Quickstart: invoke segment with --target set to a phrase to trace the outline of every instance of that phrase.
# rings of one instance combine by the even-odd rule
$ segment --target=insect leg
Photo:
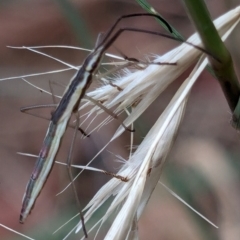
[[[72,159],[72,154],[76,137],[79,124],[79,118],[78,113],[76,113],[77,115],[76,123],[73,137],[71,143],[67,160],[67,165],[68,173],[70,180],[71,184],[74,194],[77,205],[79,211],[82,224],[83,231],[86,238],[88,237],[88,236],[85,225],[84,221],[84,217],[82,212],[81,209],[82,209],[81,206],[78,196],[76,188],[74,181],[74,180],[71,169]]]

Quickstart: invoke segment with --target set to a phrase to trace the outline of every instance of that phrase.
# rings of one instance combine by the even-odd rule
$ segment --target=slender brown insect
[[[105,35],[98,41],[94,50],[87,56],[82,65],[70,82],[65,91],[61,100],[56,109],[53,113],[50,122],[45,138],[33,171],[30,179],[27,185],[25,194],[24,194],[22,207],[20,217],[20,222],[23,223],[31,211],[35,202],[49,175],[61,142],[62,137],[66,130],[66,128],[72,113],[77,111],[79,105],[86,91],[89,87],[92,81],[93,75],[100,65],[101,59],[104,53],[124,31],[139,32],[156,35],[184,42],[169,35],[147,30],[132,28],[121,28],[113,34],[115,28],[122,19],[141,16],[149,16],[158,18],[164,23],[171,33],[173,31],[166,21],[157,15],[145,13],[137,13],[135,14],[125,15],[119,18]],[[85,236],[87,238],[87,232],[84,223],[84,219],[80,210],[81,219]],[[206,51],[201,48],[190,43],[186,42],[188,44],[206,53]]]

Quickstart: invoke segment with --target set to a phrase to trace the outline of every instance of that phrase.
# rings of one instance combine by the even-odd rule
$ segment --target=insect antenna
[[[100,41],[99,39],[99,43],[96,49],[101,47],[103,52],[107,50],[123,32],[127,31],[130,32],[137,32],[150,34],[159,36],[174,40],[191,46],[208,55],[212,57],[219,62],[220,60],[211,54],[210,52],[203,48],[186,41],[183,40],[170,35],[154,31],[152,31],[145,29],[136,28],[132,28],[124,27],[126,28],[121,28],[112,36],[111,36],[114,30],[120,21],[124,19],[129,18],[144,16],[154,17],[157,18],[165,24],[170,33],[174,32],[173,31],[170,25],[163,18],[158,15],[149,13],[134,13],[136,14],[132,14],[124,15],[118,18],[113,25],[105,35],[105,37]]]
[[[165,24],[170,33],[174,32],[173,31],[171,27],[163,18],[156,14],[146,13],[134,13],[136,14],[132,14],[124,15],[118,18],[113,25],[105,35],[103,39],[101,35],[102,41],[99,41],[98,48],[101,45],[105,44],[105,43],[113,32],[116,27],[121,20],[123,19],[136,17],[145,16],[155,17],[157,18]]]

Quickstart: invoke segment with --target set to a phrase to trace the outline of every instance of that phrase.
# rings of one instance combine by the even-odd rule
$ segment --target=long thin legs
[[[71,183],[71,184],[74,194],[80,216],[82,224],[83,231],[86,238],[88,237],[88,236],[85,225],[84,218],[83,214],[81,210],[82,209],[81,206],[78,196],[72,173],[71,167],[72,163],[72,154],[77,134],[77,130],[79,125],[79,119],[78,112],[75,114],[77,114],[76,119],[76,123],[73,137],[71,143],[67,160],[67,165],[68,173]]]

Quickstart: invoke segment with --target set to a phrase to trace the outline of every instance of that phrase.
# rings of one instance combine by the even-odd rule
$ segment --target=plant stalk
[[[233,126],[238,128],[240,120],[240,105],[239,101],[240,91],[240,87],[237,76],[234,70],[233,62],[230,54],[220,37],[212,21],[208,10],[204,0],[183,0],[189,16],[195,26],[202,41],[204,48],[210,52],[213,57],[208,56],[209,62],[217,79],[219,82],[224,93],[226,99],[231,110],[233,114],[232,122]]]

